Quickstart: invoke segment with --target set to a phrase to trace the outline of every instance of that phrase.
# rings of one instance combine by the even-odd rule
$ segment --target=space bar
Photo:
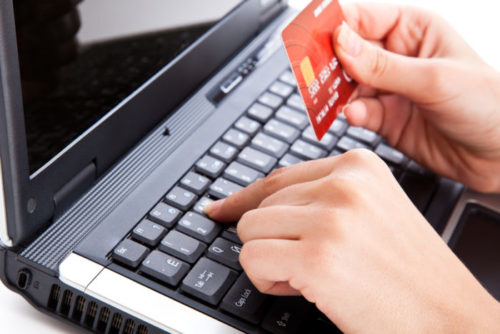
[[[87,288],[85,292],[96,298],[128,313],[165,331],[173,333],[193,334],[198,333],[212,333],[231,334],[242,333],[234,328],[161,294],[154,291],[146,287],[108,269],[104,269],[92,282]]]

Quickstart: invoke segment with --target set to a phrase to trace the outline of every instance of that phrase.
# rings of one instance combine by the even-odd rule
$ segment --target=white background
[[[500,32],[500,20],[498,15],[500,6],[495,1],[487,0],[464,1],[438,0],[424,0],[414,1],[408,0],[368,1],[364,2],[390,2],[405,5],[416,5],[428,8],[440,14],[448,20],[455,28],[476,50],[485,60],[497,69],[500,69],[500,46],[498,40]],[[35,333],[39,334],[72,333],[80,333],[82,332],[41,313],[32,308],[22,297],[13,293],[0,284],[0,333]],[[306,0],[290,0],[291,6],[301,7],[309,2]],[[353,2],[348,0],[342,2]]]

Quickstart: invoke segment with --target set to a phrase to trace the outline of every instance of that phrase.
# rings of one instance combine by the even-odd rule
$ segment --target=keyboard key
[[[177,221],[181,215],[181,211],[177,209],[162,202],[160,202],[153,208],[149,214],[149,218],[153,221],[162,225],[170,229]]]
[[[262,123],[264,123],[268,121],[271,117],[273,113],[272,109],[268,107],[258,103],[254,103],[249,109],[248,112],[248,116]]]
[[[132,232],[132,238],[140,242],[152,247],[156,246],[167,232],[165,228],[158,224],[150,221],[145,219],[137,225]]]
[[[226,164],[219,160],[212,157],[206,155],[202,159],[198,161],[196,165],[196,169],[200,172],[212,178],[215,178],[219,176],[222,172],[226,166]]]
[[[189,263],[194,263],[204,251],[206,247],[204,244],[195,239],[185,235],[175,230],[172,230],[167,234],[161,242],[159,248],[162,251],[172,255],[176,257]]]
[[[239,150],[232,146],[221,141],[220,141],[214,145],[210,150],[210,154],[219,159],[227,163],[233,160],[236,156]]]
[[[276,81],[270,86],[269,91],[284,98],[286,98],[292,94],[294,90],[294,87],[279,81]]]
[[[156,250],[151,253],[148,256],[143,262],[140,271],[161,281],[173,286],[176,286],[189,270],[189,265],[171,256]]]
[[[226,239],[233,242],[240,244],[242,244],[242,243],[237,234],[236,225],[231,225],[224,230],[221,236]]]
[[[222,178],[218,178],[210,187],[209,194],[213,196],[214,197],[219,199],[227,197],[239,190],[242,189],[242,186]]]
[[[408,163],[407,168],[407,170],[412,172],[416,174],[423,175],[431,175],[432,173],[424,167],[421,165],[412,160]]]
[[[294,87],[297,85],[295,78],[293,74],[290,70],[287,70],[281,75],[279,79],[284,82]]]
[[[347,123],[337,118],[332,124],[332,125],[328,131],[337,137],[339,137],[343,136],[348,127]]]
[[[254,137],[251,143],[253,147],[259,150],[278,158],[282,157],[285,154],[289,147],[289,145],[284,142],[267,135],[263,133],[259,133],[258,135]]]
[[[337,156],[342,154],[344,153],[336,149],[332,151],[329,155],[330,157]]]
[[[207,253],[207,257],[212,259],[229,267],[236,270],[240,271],[242,270],[241,266],[238,261],[241,250],[241,245],[228,241],[222,238],[217,238],[209,247]]]
[[[434,175],[426,176],[421,175],[410,172],[405,172],[402,176],[400,180],[400,185],[405,191],[408,196],[412,201],[414,205],[418,208],[420,212],[424,213],[434,194],[437,188],[438,184],[438,180]]]
[[[324,135],[321,141],[318,141],[313,129],[310,125],[303,131],[302,136],[302,138],[306,141],[312,144],[319,146],[324,149],[328,151],[331,151],[335,146],[338,141],[338,138],[328,132]]]
[[[244,147],[248,142],[250,138],[247,134],[240,131],[233,129],[229,129],[223,137],[223,140],[232,145],[240,149]]]
[[[244,132],[252,136],[256,134],[260,128],[261,125],[257,121],[250,119],[246,117],[241,117],[235,124],[235,128]]]
[[[298,138],[300,134],[299,130],[291,126],[285,124],[274,119],[271,119],[264,127],[264,131],[268,134],[284,141],[290,144],[294,142]]]
[[[201,258],[196,264],[182,282],[181,289],[185,292],[193,296],[203,300],[213,305],[218,304],[222,297],[234,281],[236,277],[236,273],[230,269],[207,258]]]
[[[297,111],[286,106],[282,106],[276,113],[276,118],[297,128],[301,130],[305,128],[309,123],[307,116],[304,112]]]
[[[310,333],[318,333],[339,334],[343,333],[322,313],[314,309],[309,317],[305,322]]]
[[[177,226],[178,230],[186,234],[204,242],[208,243],[212,242],[221,230],[221,226],[217,224],[208,218],[199,214],[193,212],[189,212],[182,217]]]
[[[190,172],[184,176],[181,180],[181,185],[185,188],[193,192],[198,195],[200,195],[204,193],[208,188],[210,184],[210,180],[206,177],[201,175],[194,172]]]
[[[313,160],[321,158],[326,156],[327,152],[325,150],[321,149],[314,145],[308,143],[302,140],[297,140],[292,146],[290,150],[293,154],[295,154],[300,157],[307,160]]]
[[[306,111],[306,107],[300,95],[298,94],[294,94],[290,96],[287,101],[287,105],[294,108],[305,112]]]
[[[258,100],[258,102],[270,107],[275,110],[276,109],[282,104],[284,99],[281,97],[277,95],[267,92],[266,92],[260,96]]]
[[[263,328],[274,334],[285,334],[298,333],[302,324],[307,317],[309,312],[312,308],[310,304],[302,297],[280,297],[275,300],[262,323]]]
[[[194,205],[193,210],[198,213],[204,215],[205,215],[204,210],[205,206],[215,201],[207,197],[203,197]]]
[[[348,135],[373,147],[379,143],[381,139],[379,135],[372,131],[359,127],[348,127],[350,128],[346,131]]]
[[[224,172],[223,177],[231,181],[235,182],[243,186],[246,186],[254,182],[259,178],[263,178],[264,174],[257,171],[241,164],[237,162],[233,162]]]
[[[400,167],[404,165],[405,164],[407,160],[404,154],[397,150],[387,145],[382,143],[376,148],[375,153],[380,156],[384,160],[393,164]]]
[[[112,256],[113,260],[117,261],[123,264],[133,268],[137,267],[146,256],[149,250],[148,248],[138,243],[128,239],[124,239],[113,251]]]
[[[299,163],[305,161],[291,154],[287,153],[279,162],[279,168],[291,166]]]
[[[166,195],[165,199],[167,203],[180,209],[184,211],[188,210],[197,200],[197,196],[191,192],[184,189],[180,187],[176,186]]]
[[[273,168],[277,161],[277,159],[247,146],[238,156],[238,161],[248,166],[258,170],[264,173],[267,173]]]
[[[251,282],[245,273],[242,273],[223,299],[221,303],[221,309],[254,324],[258,324],[263,314],[264,308],[264,304],[267,300],[267,296],[259,292]]]
[[[348,151],[352,149],[356,149],[361,148],[370,149],[368,146],[360,142],[349,137],[345,136],[341,138],[337,144],[337,148],[338,148],[344,151]]]

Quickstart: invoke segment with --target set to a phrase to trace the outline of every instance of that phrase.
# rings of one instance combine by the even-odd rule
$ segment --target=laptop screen
[[[88,129],[152,76],[171,61],[243,0],[219,0],[215,1],[193,0],[172,1],[158,0],[54,0],[50,1],[30,0],[16,0],[14,5],[28,150],[30,173],[35,172],[71,142]]]

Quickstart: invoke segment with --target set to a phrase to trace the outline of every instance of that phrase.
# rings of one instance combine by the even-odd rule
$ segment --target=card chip
[[[307,56],[301,61],[300,65],[301,71],[304,78],[304,80],[307,86],[310,86],[313,81],[314,81],[315,77],[314,71],[313,70],[312,65],[308,56]]]

